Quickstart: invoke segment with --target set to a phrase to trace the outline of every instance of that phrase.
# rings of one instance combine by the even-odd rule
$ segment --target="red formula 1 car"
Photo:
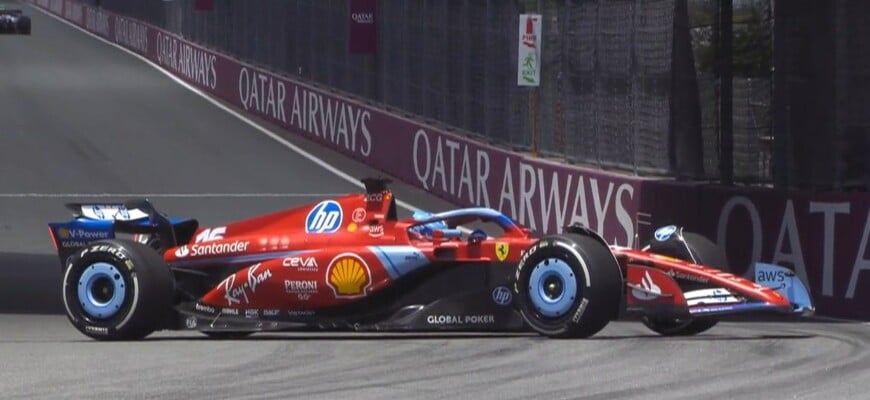
[[[69,204],[76,216],[72,221],[48,224],[63,267],[63,299],[69,319],[80,332],[97,339],[138,339],[160,329],[195,329],[214,337],[240,337],[254,332],[294,330],[535,331],[550,337],[589,337],[613,320],[631,314],[640,315],[648,328],[665,335],[696,334],[711,328],[721,315],[758,311],[806,314],[814,310],[804,283],[793,272],[775,265],[757,264],[754,282],[728,273],[723,253],[707,239],[672,226],[660,228],[644,250],[611,247],[593,231],[578,225],[565,227],[563,234],[536,238],[504,215],[489,208],[466,208],[436,214],[416,213],[413,218],[397,219],[395,198],[383,179],[365,179],[366,191],[216,227],[201,228],[194,219],[170,219],[157,212],[147,200],[135,200],[120,204]]]

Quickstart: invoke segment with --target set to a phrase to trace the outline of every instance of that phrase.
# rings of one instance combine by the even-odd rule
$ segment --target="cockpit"
[[[524,233],[514,222],[502,214],[492,209],[486,208],[466,208],[434,214],[418,210],[413,213],[413,218],[419,222],[408,228],[409,237],[413,240],[427,241],[442,240],[466,240],[470,242],[479,242],[489,238],[497,238],[509,233],[520,234]]]

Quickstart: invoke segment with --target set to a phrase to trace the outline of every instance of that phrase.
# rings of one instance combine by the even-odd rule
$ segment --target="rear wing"
[[[135,199],[120,203],[69,203],[64,206],[74,214],[71,221],[49,223],[49,233],[63,265],[70,256],[91,242],[102,240],[115,239],[119,233],[126,234],[138,234],[141,242],[150,244],[158,251],[175,246],[179,243],[187,243],[192,237],[198,227],[198,221],[194,219],[171,219],[160,213],[146,199]]]
[[[69,203],[65,205],[73,214],[74,218],[83,218],[91,220],[104,221],[132,221],[146,219],[148,218],[148,214],[138,209],[128,209],[125,205],[120,203],[100,204]]]

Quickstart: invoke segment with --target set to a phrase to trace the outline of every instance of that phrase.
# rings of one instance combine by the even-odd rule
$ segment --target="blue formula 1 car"
[[[0,34],[18,34],[31,35],[31,21],[30,17],[23,15],[23,11],[19,9],[6,9],[0,6]]]

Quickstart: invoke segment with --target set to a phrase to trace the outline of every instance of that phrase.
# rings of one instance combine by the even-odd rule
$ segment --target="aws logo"
[[[353,298],[365,296],[365,291],[371,284],[371,273],[369,268],[363,259],[356,254],[350,253],[344,253],[339,255],[332,261],[327,270],[327,280],[328,284],[333,290],[336,298]]]

